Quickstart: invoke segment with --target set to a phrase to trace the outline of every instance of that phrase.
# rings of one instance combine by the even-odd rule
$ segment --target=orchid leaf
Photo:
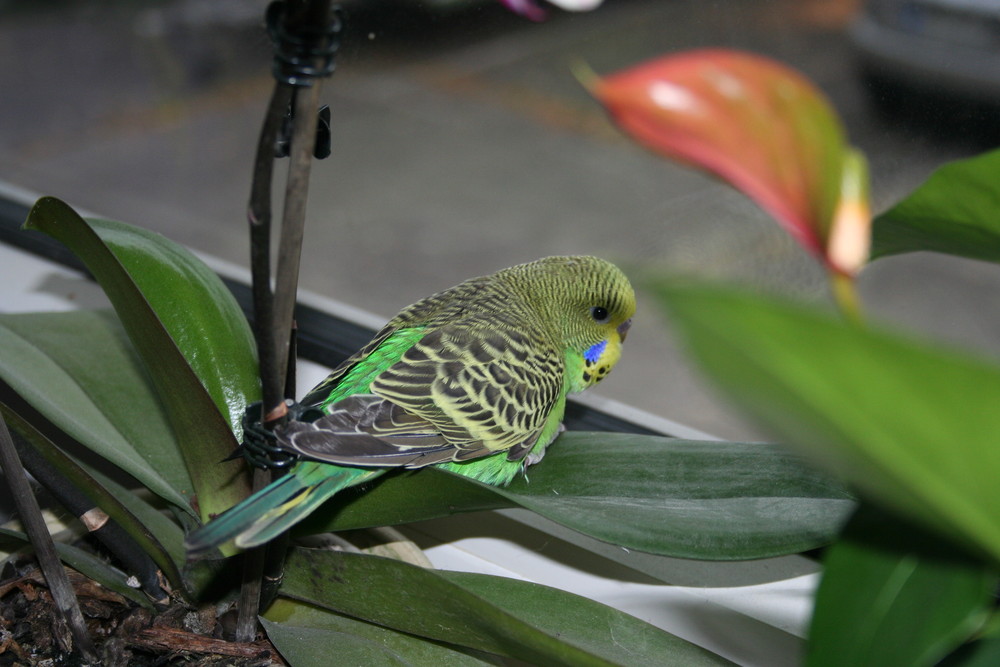
[[[443,667],[468,667],[506,664],[497,656],[439,642],[427,641],[408,634],[342,615],[332,611],[294,600],[278,598],[261,620],[269,638],[286,660],[298,667],[327,667],[330,663],[330,646],[336,645],[338,659],[342,664],[373,665],[439,665]]]
[[[162,535],[167,541],[174,537],[175,544],[179,542],[177,526],[155,511],[129,491],[96,471],[92,474],[58,447],[34,425],[30,424],[23,416],[9,411],[4,404],[0,403],[0,411],[11,427],[21,433],[27,443],[51,465],[119,525],[154,561],[175,590],[183,590],[184,583],[177,564],[183,562],[183,555],[178,559],[176,551],[172,557],[158,538]]]
[[[532,583],[484,575],[430,570],[393,560],[360,554],[300,549],[292,549],[287,562],[281,595],[412,635],[522,660],[532,664],[561,665],[718,665],[731,663],[716,655],[624,613],[585,598]]]
[[[957,651],[939,663],[937,667],[994,667],[1000,663],[1000,638],[995,635],[991,635],[964,645]]]
[[[40,198],[31,211],[25,226],[45,232],[64,243],[83,260],[109,297],[140,356],[165,407],[198,499],[199,513],[203,521],[235,504],[249,493],[249,479],[241,462],[220,463],[236,447],[239,417],[248,402],[257,399],[257,373],[252,338],[244,317],[217,277],[188,251],[158,235],[116,222],[83,220],[68,205],[52,197]]]
[[[831,542],[854,505],[850,495],[828,478],[807,467],[794,455],[775,445],[676,440],[671,438],[615,433],[566,432],[549,449],[544,460],[505,488],[488,486],[460,476],[432,469],[391,476],[362,491],[342,493],[303,524],[303,531],[315,532],[390,524],[427,519],[462,511],[521,506],[587,535],[631,549],[672,556],[718,560],[758,558],[799,552]]]
[[[0,380],[56,427],[98,455],[134,477],[160,497],[191,513],[193,487],[164,408],[118,318],[111,311],[73,311],[64,313],[0,314]]]

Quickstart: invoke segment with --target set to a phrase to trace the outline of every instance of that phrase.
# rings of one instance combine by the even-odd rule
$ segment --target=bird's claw
[[[263,469],[283,469],[289,467],[299,459],[299,455],[283,450],[273,429],[266,428],[260,420],[260,401],[250,405],[244,413],[242,421],[244,440],[235,454],[242,455],[252,466]],[[289,401],[287,405],[287,419],[294,421],[312,421],[324,414],[319,410]]]

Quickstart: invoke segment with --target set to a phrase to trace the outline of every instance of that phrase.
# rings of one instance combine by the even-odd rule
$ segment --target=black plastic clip
[[[230,458],[244,457],[254,467],[265,469],[284,469],[298,461],[299,455],[282,449],[275,432],[265,427],[260,420],[260,402],[256,402],[247,407],[242,420],[244,438],[242,444]],[[322,411],[316,408],[302,406],[301,404],[289,401],[287,419],[291,421],[312,421],[323,415]]]
[[[322,105],[317,112],[317,130],[313,154],[316,159],[326,159],[331,153],[331,113],[328,105]],[[288,157],[290,150],[293,116],[295,112],[294,107],[291,103],[283,119],[282,125],[275,143],[274,154],[276,158]]]

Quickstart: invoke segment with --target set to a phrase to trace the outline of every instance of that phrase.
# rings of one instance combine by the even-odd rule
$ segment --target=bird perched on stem
[[[186,543],[192,558],[230,542],[243,549],[263,544],[295,525],[340,490],[368,481],[393,467],[416,468],[432,465],[494,485],[506,485],[519,471],[540,460],[561,429],[567,394],[580,392],[604,378],[616,364],[635,309],[635,294],[626,276],[612,263],[590,256],[554,256],[469,280],[411,305],[394,317],[368,344],[346,360],[300,401],[295,419],[275,429],[273,436],[279,450],[301,457],[290,472],[190,534]]]

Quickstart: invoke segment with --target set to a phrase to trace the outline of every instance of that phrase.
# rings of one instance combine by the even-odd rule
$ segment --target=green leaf
[[[127,532],[139,547],[143,549],[157,565],[175,590],[183,590],[184,583],[177,564],[184,562],[184,556],[172,557],[157,537],[161,531],[166,538],[178,538],[179,529],[130,492],[104,476],[104,484],[59,448],[37,428],[29,423],[20,415],[10,412],[4,404],[0,402],[0,409],[9,425],[20,433],[28,445],[32,447],[78,489],[89,497],[91,501]],[[155,532],[154,527],[161,529]]]
[[[55,547],[59,557],[64,563],[108,589],[118,593],[127,599],[141,606],[152,609],[153,605],[147,597],[140,591],[128,585],[128,576],[102,559],[77,547],[55,541]],[[22,541],[30,544],[27,535],[19,531],[0,528],[0,535]]]
[[[530,583],[491,576],[434,571],[383,558],[357,554],[295,549],[288,558],[282,595],[403,632],[523,660],[534,664],[561,665],[718,665],[731,663],[709,652],[628,615],[582,597]]]
[[[828,665],[934,665],[980,629],[992,608],[996,573],[952,548],[942,537],[864,505],[848,525],[843,536],[826,554],[822,581],[817,593],[806,662],[807,667],[824,667]]]
[[[731,399],[779,436],[819,460],[877,500],[953,536],[959,536],[1000,561],[1000,494],[996,493],[996,482],[1000,477],[1000,448],[996,447],[1000,424],[1000,411],[988,406],[1000,405],[1000,369],[992,361],[953,350],[847,324],[818,311],[759,296],[722,289],[661,284],[656,290],[671,311],[671,319],[703,369]]]
[[[88,223],[128,272],[222,414],[226,416],[237,440],[242,439],[242,417],[248,404],[259,399],[259,384],[255,340],[244,313],[232,294],[214,272],[186,249],[159,234],[111,220],[89,219]]]
[[[193,488],[164,409],[117,317],[111,311],[75,311],[64,313],[0,314],[0,378],[51,423],[98,455],[127,472],[164,499],[190,512]]]
[[[244,318],[216,276],[188,252],[160,236],[119,223],[83,220],[67,204],[48,196],[36,202],[24,226],[45,232],[65,244],[84,261],[112,302],[147,369],[166,408],[198,498],[202,521],[236,503],[249,493],[248,476],[241,462],[220,463],[236,446],[235,425],[247,402],[257,399],[257,372],[251,337]]]
[[[874,220],[872,257],[876,258],[919,250],[933,251],[1000,263],[1000,149],[973,158],[952,162],[939,168],[911,195]]]
[[[186,550],[184,546],[184,532],[178,523],[168,516],[168,513],[141,498],[137,493],[127,488],[97,469],[90,467],[89,472],[108,492],[129,509],[149,532],[153,534],[173,561],[181,567],[186,563]]]
[[[286,660],[298,667],[327,667],[330,663],[330,646],[336,646],[338,662],[342,664],[369,665],[439,665],[443,667],[494,665],[504,664],[498,657],[475,651],[431,641],[351,618],[294,600],[279,599],[269,609],[261,621],[269,638]]]
[[[1000,638],[993,635],[965,645],[940,663],[938,667],[994,667],[1000,663]]]
[[[455,475],[431,469],[392,477],[359,494],[342,494],[303,526],[311,532],[391,524],[426,519],[462,511],[522,506],[585,534],[632,549],[671,556],[718,560],[758,558],[803,551],[830,542],[854,506],[848,494],[831,480],[803,465],[798,457],[775,445],[676,440],[670,438],[614,433],[564,432],[548,451],[545,459],[505,488],[492,487]]]

